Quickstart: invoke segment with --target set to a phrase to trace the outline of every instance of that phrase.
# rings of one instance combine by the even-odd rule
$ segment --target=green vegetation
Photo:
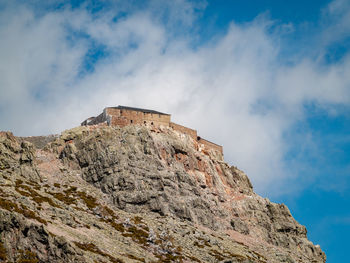
[[[132,219],[131,219],[134,223],[135,224],[139,224],[143,223],[142,218],[138,216],[136,216]]]
[[[31,197],[33,201],[40,205],[44,202],[47,202],[50,206],[58,208],[62,208],[62,207],[58,205],[51,199],[45,196],[42,196],[31,187],[22,183],[24,182],[21,180],[16,180],[15,190],[23,196],[30,197]]]
[[[21,250],[18,252],[20,253],[19,258],[15,261],[18,263],[38,263],[39,261],[36,254],[28,250],[23,251]]]
[[[176,254],[169,253],[165,254],[159,254],[155,256],[160,260],[157,262],[161,263],[165,263],[178,262],[182,263],[184,258],[183,257],[181,254]]]
[[[30,210],[25,206],[20,207],[15,203],[12,202],[12,201],[4,199],[1,196],[0,198],[0,208],[4,209],[11,212],[16,212],[23,215],[27,218],[34,219],[41,223],[46,225],[47,223],[47,221],[40,217],[36,215],[36,214],[34,211]]]
[[[116,223],[116,221],[118,218],[119,217],[115,215],[114,211],[106,206],[102,206],[101,209],[101,214],[104,216],[99,220],[105,223],[109,224],[115,229],[120,232],[125,232],[125,228],[123,224],[121,223]],[[105,217],[108,217],[107,220]]]
[[[146,225],[146,229],[143,227],[131,226],[126,228],[124,226],[124,231],[122,235],[125,237],[130,237],[135,242],[141,245],[145,248],[148,246],[148,242],[149,230]],[[175,248],[173,245],[171,245],[172,249],[169,249],[174,252],[170,252],[163,254],[156,254],[155,257],[158,258],[158,263],[165,262],[183,262],[184,258],[185,258],[182,254],[182,247],[179,246]],[[164,247],[169,246],[168,240],[172,244],[173,242],[173,238],[169,236],[166,240],[157,239],[154,243],[163,248],[163,250],[169,250]],[[134,222],[143,223],[141,217],[136,217],[131,220]],[[166,242],[166,246],[164,245]],[[144,262],[140,260],[140,258],[139,261]],[[196,262],[200,262],[199,260]]]
[[[195,241],[193,245],[199,247],[200,248],[204,248],[204,245],[198,243],[198,241]]]
[[[135,256],[131,254],[129,254],[125,255],[125,256],[131,259],[136,260],[142,262],[146,262],[144,258],[140,258]]]
[[[142,245],[146,245],[147,243],[147,239],[149,235],[149,233],[144,230],[140,228],[134,227],[136,226],[132,226],[128,228],[127,227],[126,232],[125,231],[122,235],[125,237],[131,237],[133,241]]]
[[[221,261],[225,259],[225,257],[223,257],[223,253],[220,253],[219,251],[212,249],[211,249],[209,253],[210,255],[214,257],[217,261]]]
[[[123,224],[121,223],[115,223],[115,221],[111,219],[106,221],[105,222],[109,223],[112,227],[118,231],[123,233],[124,231],[125,233],[125,228]]]
[[[75,245],[82,250],[91,252],[95,254],[102,255],[100,256],[106,257],[113,263],[125,263],[120,259],[115,258],[109,254],[102,251],[94,244],[92,243],[85,243],[74,242]]]
[[[6,261],[7,259],[7,252],[2,242],[0,240],[0,260],[2,261]]]
[[[212,256],[218,261],[221,261],[225,259],[225,257],[228,258],[233,258],[237,260],[239,262],[245,262],[247,259],[256,262],[263,262],[261,261],[255,261],[257,260],[240,254],[236,254],[226,250],[222,252],[216,251],[218,250],[211,249],[209,253]]]
[[[48,194],[52,195],[54,198],[66,204],[67,205],[75,204],[76,202],[75,198],[71,197],[70,196],[60,192],[48,192]]]
[[[168,262],[178,262],[182,263],[185,258],[186,258],[182,253],[183,249],[179,246],[175,248],[173,245],[171,245],[171,248],[165,249],[163,242],[160,242],[160,246],[164,249],[162,250],[168,250],[168,253],[164,254],[159,254],[155,255],[158,259],[157,263]],[[173,244],[173,238],[170,236],[165,240],[167,244],[168,242],[167,246],[169,246],[168,240],[170,243]]]
[[[21,207],[23,208],[22,211],[23,211],[22,214],[27,218],[29,218],[34,219],[43,224],[47,225],[47,221],[44,219],[36,215],[34,211],[26,209],[28,208],[24,206]]]
[[[201,263],[201,261],[195,257],[188,255],[186,255],[186,258],[190,259],[192,262],[197,262]]]
[[[197,238],[197,240],[199,240],[194,242],[194,246],[196,246],[200,248],[204,248],[205,246],[210,247],[211,247],[210,243],[206,240],[200,237]]]
[[[160,255],[156,255],[156,257],[160,260],[157,262],[178,262],[182,263],[185,257],[181,254],[182,250],[182,247],[178,246],[173,253],[169,253]]]
[[[84,192],[79,192],[81,191],[77,192],[77,196],[81,198],[80,199],[84,201],[86,205],[89,209],[93,209],[94,208],[98,205],[96,201],[96,200],[97,199],[92,196],[88,195]]]
[[[39,191],[41,189],[40,185],[33,181],[29,181],[25,182],[29,185],[30,185],[35,189]]]
[[[93,209],[94,208],[98,205],[97,200],[95,197],[88,195],[84,192],[80,191],[77,191],[77,187],[73,186],[61,192],[46,192],[51,195],[58,200],[66,204],[66,205],[77,204],[77,198],[81,199],[89,209]]]
[[[105,216],[110,216],[115,219],[119,219],[118,218],[117,214],[116,216],[113,210],[106,206],[101,206],[101,214]]]

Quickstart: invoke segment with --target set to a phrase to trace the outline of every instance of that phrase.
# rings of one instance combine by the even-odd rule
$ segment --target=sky
[[[184,0],[116,1],[12,1],[0,0],[0,130],[8,130],[19,136],[42,135],[56,133],[77,126],[86,118],[97,115],[107,106],[125,105],[153,109],[172,114],[173,121],[196,129],[201,136],[224,146],[225,161],[247,172],[256,192],[273,201],[287,204],[295,218],[307,227],[310,240],[320,245],[327,255],[327,262],[350,262],[350,256],[347,252],[350,233],[350,0],[317,1],[243,0],[190,1]]]

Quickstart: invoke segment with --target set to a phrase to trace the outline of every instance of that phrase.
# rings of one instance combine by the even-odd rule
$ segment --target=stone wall
[[[130,124],[148,124],[156,126],[160,126],[161,125],[165,126],[169,126],[170,120],[170,115],[162,114],[148,113],[139,111],[124,109],[110,108],[106,108],[105,111],[107,116],[110,116],[111,120],[109,125],[117,125],[123,127]]]
[[[222,155],[223,153],[223,147],[214,143],[204,139],[200,137],[197,138],[198,143],[200,143],[204,145],[206,147],[210,149],[213,149],[221,153]]]
[[[151,125],[157,127],[163,126],[170,127],[175,130],[188,135],[194,140],[201,144],[203,144],[206,148],[215,150],[222,154],[223,154],[223,150],[222,146],[216,144],[201,138],[197,136],[197,131],[181,125],[171,122],[171,115],[167,114],[160,114],[152,112],[146,112],[139,110],[128,109],[115,107],[109,107],[104,109],[102,113],[96,117],[92,117],[88,119],[81,123],[81,125],[93,125],[100,124],[104,123],[105,125],[114,126],[124,127],[128,125]]]
[[[197,131],[193,129],[188,128],[184,126],[171,122],[170,123],[170,127],[177,131],[182,132],[182,133],[190,135],[195,141],[197,138]]]
[[[93,121],[90,122],[95,125],[96,124],[102,123],[107,121],[107,120],[106,116],[107,118],[105,111],[102,112],[104,113],[102,113],[96,117],[95,118]]]

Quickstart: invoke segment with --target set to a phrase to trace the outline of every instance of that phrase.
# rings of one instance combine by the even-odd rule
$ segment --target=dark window
[[[201,138],[200,136],[197,136],[197,137],[198,142]]]
[[[133,123],[133,120],[130,120],[130,123]]]
[[[153,122],[151,122],[151,125],[153,125]]]
[[[144,121],[144,124],[146,124],[146,121]]]

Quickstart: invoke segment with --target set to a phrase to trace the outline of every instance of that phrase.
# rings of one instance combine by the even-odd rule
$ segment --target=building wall
[[[121,117],[113,116],[109,116],[108,114],[110,121],[109,119],[108,125],[113,126],[117,126],[124,127],[130,124],[129,120],[127,118],[120,116]]]
[[[156,126],[164,125],[165,126],[169,126],[170,120],[170,115],[157,114],[151,113],[144,113],[144,112],[125,109],[106,108],[105,111],[107,116],[111,116],[111,121],[110,125],[114,125],[125,126],[131,124],[150,124]]]
[[[146,113],[139,111],[126,109],[110,108],[105,108],[101,114],[94,118],[90,118],[84,121],[81,125],[94,125],[104,123],[111,126],[117,126],[124,127],[128,125],[138,124],[141,125],[145,124],[152,125],[158,127],[161,125],[170,127],[175,130],[188,135],[192,137],[196,142],[203,144],[206,148],[215,150],[223,154],[223,147],[221,146],[201,138],[197,136],[197,131],[181,125],[174,123],[170,121],[171,116],[162,114]]]
[[[102,113],[96,117],[91,117],[85,120],[81,123],[82,126],[93,125],[99,124],[103,123],[107,121],[106,116],[104,111],[103,113]]]
[[[208,149],[213,149],[221,153],[222,155],[223,153],[223,147],[221,146],[206,140],[199,137],[198,138],[198,143],[204,144],[204,146],[210,148]]]
[[[105,122],[107,121],[105,112],[102,113],[96,117],[95,118],[95,119],[90,122],[92,125],[93,125]]]
[[[119,116],[120,116],[120,109],[112,108],[105,108],[104,111],[106,115]]]
[[[197,131],[186,127],[172,122],[171,121],[169,126],[175,130],[189,135],[195,140],[197,140]]]
[[[81,123],[81,126],[85,126],[90,125],[92,124],[90,123],[94,121],[96,117],[91,117],[85,120]]]

